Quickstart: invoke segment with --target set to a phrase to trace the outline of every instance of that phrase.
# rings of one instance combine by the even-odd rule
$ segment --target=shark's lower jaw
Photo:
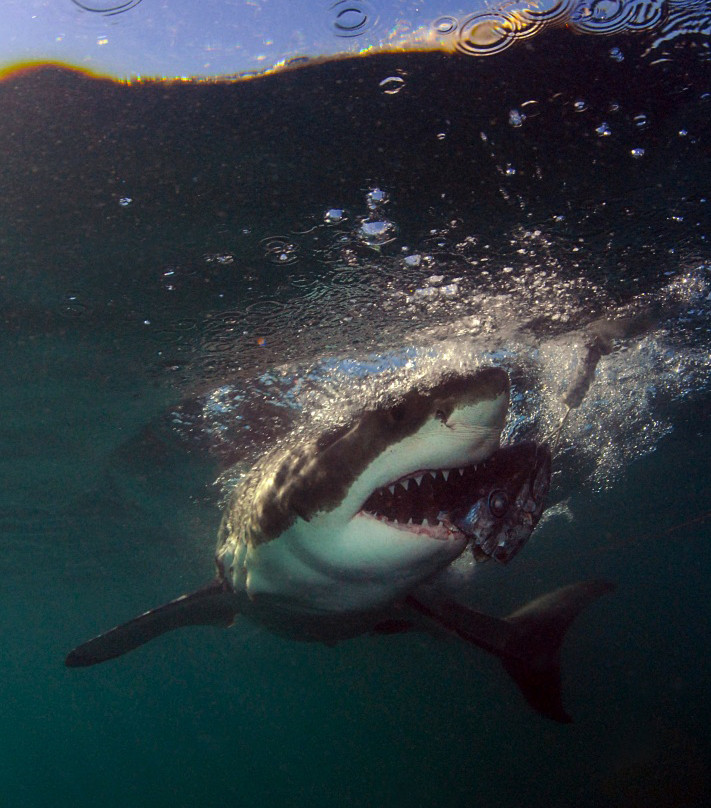
[[[394,529],[440,541],[461,540],[467,538],[459,529],[447,522],[436,520],[432,523],[427,522],[415,523],[412,518],[405,522],[389,519],[381,514],[372,514],[362,510],[358,515],[359,518],[374,519]]]
[[[470,489],[477,466],[473,465],[461,468],[419,471],[375,491],[363,505],[360,515],[376,519],[394,528],[440,540],[463,538],[463,534],[443,516],[458,504]]]

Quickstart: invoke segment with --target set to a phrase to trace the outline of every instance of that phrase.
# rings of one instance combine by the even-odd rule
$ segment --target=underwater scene
[[[408,808],[703,808],[711,804],[711,12],[708,2],[589,0],[462,4],[363,0],[305,3],[301,24],[292,2],[205,3],[203,15],[182,1],[66,2],[36,48],[17,46],[49,6],[8,3],[16,36],[0,35],[0,141],[0,397],[2,401],[0,806],[106,808],[401,806]]]

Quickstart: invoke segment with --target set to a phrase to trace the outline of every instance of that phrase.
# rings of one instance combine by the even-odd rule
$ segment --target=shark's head
[[[270,454],[235,493],[225,515],[217,562],[238,590],[245,591],[250,598],[269,598],[294,611],[325,613],[372,609],[390,602],[455,559],[466,547],[471,538],[452,521],[438,518],[450,490],[457,487],[462,470],[478,465],[497,450],[508,407],[509,385],[507,374],[499,368],[485,368],[469,374],[449,376],[427,388],[410,390],[395,404],[366,410],[346,427]]]

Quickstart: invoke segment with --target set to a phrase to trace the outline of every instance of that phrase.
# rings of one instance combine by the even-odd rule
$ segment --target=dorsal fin
[[[225,581],[217,579],[206,586],[149,611],[78,646],[67,655],[64,663],[69,667],[85,667],[112,659],[128,652],[168,631],[191,625],[212,625],[226,627],[231,626],[238,611],[237,597],[231,587]]]

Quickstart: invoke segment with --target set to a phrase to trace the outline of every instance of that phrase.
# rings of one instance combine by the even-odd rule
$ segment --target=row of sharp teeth
[[[387,490],[393,495],[395,494],[395,488],[399,485],[406,489],[409,482],[414,481],[419,488],[424,477],[428,476],[434,481],[439,473],[442,476],[445,482],[449,481],[450,476],[452,476],[453,482],[457,482],[462,476],[465,470],[462,468],[450,469],[434,471],[427,471],[417,475],[403,479],[397,482],[387,486]],[[475,465],[467,469],[476,469]]]
[[[411,517],[405,522],[401,522],[396,518],[391,519],[381,514],[370,514],[379,521],[390,522],[397,524],[402,524],[408,526],[417,526],[422,525],[435,526],[441,526],[445,523],[438,519],[434,519],[425,517],[420,521],[416,521]],[[447,523],[447,527],[451,530],[451,526]]]

